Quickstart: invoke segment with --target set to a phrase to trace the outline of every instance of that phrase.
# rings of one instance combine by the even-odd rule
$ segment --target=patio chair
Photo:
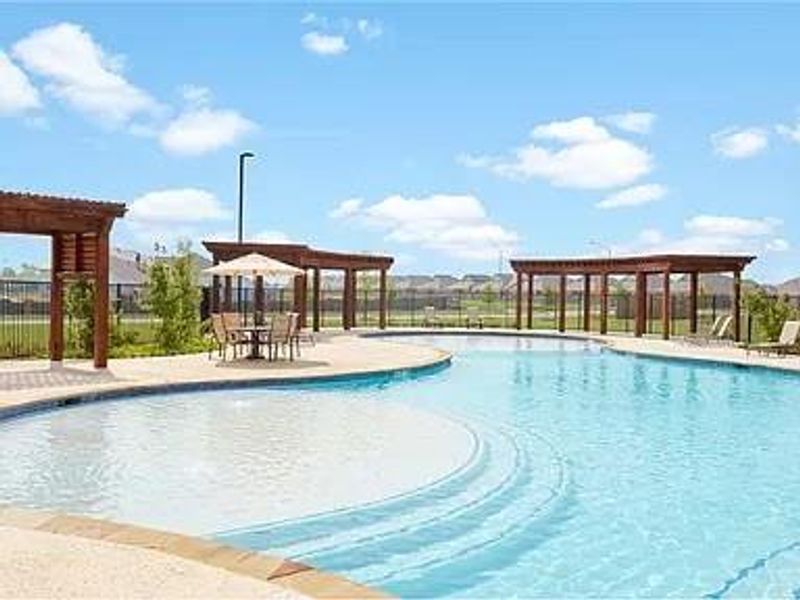
[[[797,347],[800,342],[800,321],[785,321],[777,342],[763,343],[748,345],[747,349],[748,355],[751,350],[761,353],[766,354],[774,353],[779,356],[785,356],[791,350]]]
[[[228,336],[226,332],[222,318],[220,314],[211,314],[211,323],[210,332],[213,341],[217,347],[218,356],[227,361],[227,348],[230,343]],[[211,359],[211,355],[213,348],[209,346],[209,359]]]
[[[268,343],[270,350],[270,358],[277,358],[279,348],[284,356],[288,347],[290,361],[294,361],[294,352],[297,336],[297,324],[299,315],[296,313],[278,314],[273,318],[270,329]]]
[[[423,310],[423,327],[441,327],[442,325],[441,319],[437,316],[435,306],[425,306]]]
[[[222,321],[229,344],[233,346],[234,352],[234,357],[238,357],[238,347],[242,346],[246,346],[250,344],[250,339],[247,333],[240,330],[244,324],[242,316],[240,313],[226,312],[221,314]]]
[[[732,315],[718,315],[708,332],[691,334],[684,337],[684,341],[688,343],[699,344],[708,344],[715,341],[722,341],[728,338],[733,319]]]
[[[288,314],[295,319],[294,331],[292,338],[297,355],[300,356],[300,347],[301,343],[306,343],[311,346],[315,346],[316,342],[312,332],[305,328],[300,328],[300,313],[292,312]]]
[[[466,323],[466,328],[476,327],[479,329],[483,329],[484,323],[483,318],[479,312],[478,307],[474,306],[470,306],[467,308]]]

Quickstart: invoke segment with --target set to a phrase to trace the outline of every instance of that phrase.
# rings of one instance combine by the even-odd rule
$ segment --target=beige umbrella
[[[232,260],[220,263],[204,270],[204,273],[220,276],[243,276],[255,278],[261,275],[269,285],[288,285],[288,279],[294,276],[305,274],[304,270],[257,253],[251,253]]]
[[[304,274],[304,270],[257,253],[251,253],[229,261],[224,262],[204,270],[207,274],[222,276],[247,276],[254,277],[261,276],[265,278],[279,280]]]

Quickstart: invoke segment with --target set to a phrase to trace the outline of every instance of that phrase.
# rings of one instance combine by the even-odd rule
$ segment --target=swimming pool
[[[135,504],[143,521],[197,519],[197,525],[214,525],[205,533],[232,544],[287,555],[406,597],[679,596],[794,596],[800,591],[800,377],[788,373],[617,354],[589,342],[505,337],[432,335],[408,337],[410,343],[432,344],[456,352],[452,367],[434,374],[392,382],[384,379],[280,389],[192,393],[170,397],[141,398],[76,407],[0,422],[0,500],[86,512],[99,505],[110,518]],[[226,494],[185,494],[181,511],[161,497],[148,497],[149,481],[186,478],[186,458],[207,452],[237,460],[257,450],[258,419],[274,418],[263,407],[292,401],[302,402],[318,433],[348,425],[331,417],[339,404],[393,407],[400,419],[405,411],[428,411],[432,419],[453,424],[449,443],[436,445],[431,432],[420,431],[420,448],[395,468],[425,468],[426,456],[438,455],[457,442],[450,473],[442,478],[432,471],[421,489],[364,505],[297,519],[289,514],[259,521],[257,510],[242,516]],[[208,472],[199,460],[194,478],[208,488],[232,486],[225,472]],[[306,430],[264,442],[287,444],[300,456],[311,435]],[[392,436],[382,433],[390,423],[374,422],[377,446],[391,445]],[[206,440],[205,433],[232,423],[234,410],[239,428]],[[113,440],[123,423],[129,434],[125,447]],[[464,430],[474,436],[475,446],[463,452]],[[251,503],[261,497],[258,490],[244,490]],[[308,494],[326,494],[319,484]]]

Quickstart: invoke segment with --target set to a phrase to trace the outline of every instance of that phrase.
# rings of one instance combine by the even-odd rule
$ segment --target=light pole
[[[246,159],[256,157],[252,152],[244,152],[239,155],[239,187],[238,222],[238,242],[240,245],[243,241],[243,227],[244,205],[244,168]]]
[[[238,179],[239,183],[238,226],[237,237],[239,245],[243,243],[244,223],[244,171],[246,159],[256,156],[251,152],[244,152],[239,155],[239,177]],[[237,297],[238,309],[240,313],[242,312],[243,298],[243,278],[239,276],[237,282],[238,292]]]

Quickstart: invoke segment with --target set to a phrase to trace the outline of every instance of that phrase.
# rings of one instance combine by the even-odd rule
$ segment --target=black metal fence
[[[398,289],[390,285],[388,292],[388,327],[420,327],[430,324],[445,327],[464,327],[470,319],[480,319],[485,327],[514,328],[516,323],[516,299],[514,290]],[[46,356],[49,336],[49,283],[0,280],[0,358]],[[129,343],[145,344],[153,341],[157,322],[147,306],[144,288],[140,285],[111,284],[110,295],[113,312],[113,330]],[[634,331],[634,294],[627,292],[617,292],[609,295],[608,332],[627,333]],[[534,297],[532,325],[534,329],[555,330],[558,326],[558,297],[553,291],[538,291]],[[358,288],[356,310],[356,327],[377,327],[379,323],[379,291],[374,288]],[[700,295],[698,313],[700,331],[707,330],[719,314],[730,313],[731,297],[727,295]],[[340,289],[322,288],[320,300],[321,327],[340,327],[342,323],[342,293]],[[689,331],[689,299],[687,293],[672,293],[671,298],[671,330],[676,336]],[[266,312],[284,312],[292,309],[294,293],[290,288],[265,288]],[[581,291],[569,291],[566,303],[566,325],[568,330],[583,330],[583,295]],[[661,333],[661,293],[650,293],[648,297],[647,333]],[[234,306],[252,317],[255,304],[253,288],[233,288],[232,299]],[[742,333],[745,340],[758,341],[763,335],[757,321],[743,311]],[[592,293],[590,311],[592,331],[600,331],[600,296]],[[204,287],[200,318],[207,317],[211,291]],[[74,340],[73,325],[67,317],[66,332],[68,352]],[[523,328],[527,328],[527,308],[523,305]],[[310,292],[307,296],[309,316],[312,301]],[[800,309],[800,296],[791,299]]]

